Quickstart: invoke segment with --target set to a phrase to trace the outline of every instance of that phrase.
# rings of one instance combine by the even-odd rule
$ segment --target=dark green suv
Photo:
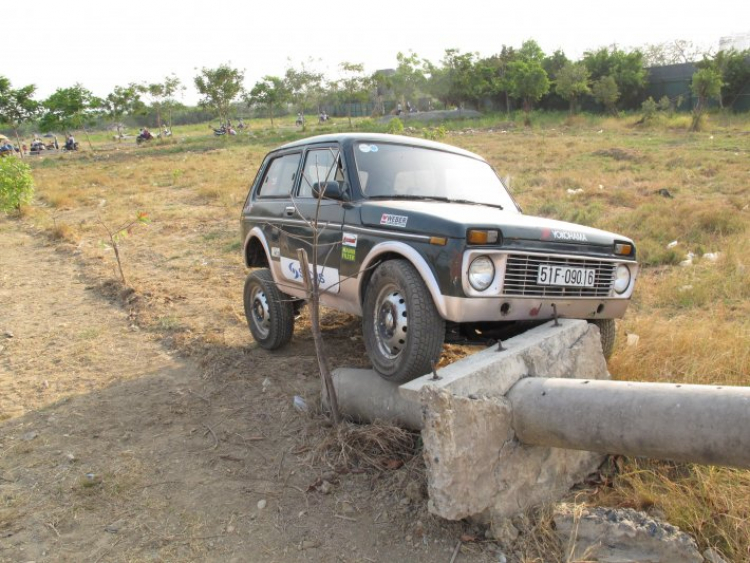
[[[599,325],[605,356],[611,354],[615,331],[614,319],[622,317],[630,300],[638,270],[635,246],[627,237],[579,225],[524,215],[490,165],[478,155],[448,145],[401,136],[373,134],[341,134],[314,137],[284,145],[266,155],[241,212],[244,263],[253,269],[245,282],[244,305],[249,327],[256,341],[264,348],[276,350],[292,338],[295,310],[306,297],[297,250],[305,247],[310,255],[313,228],[318,232],[318,281],[323,305],[363,317],[363,338],[374,368],[386,379],[402,382],[430,372],[442,349],[448,327],[483,331],[517,321],[534,321],[562,317],[587,319]]]

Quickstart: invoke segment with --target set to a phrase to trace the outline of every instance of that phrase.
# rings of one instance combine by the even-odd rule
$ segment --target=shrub
[[[436,128],[423,129],[423,138],[431,140],[441,140],[446,136],[447,132],[444,126],[440,126]]]
[[[642,103],[643,121],[646,122],[653,120],[654,117],[656,117],[659,106],[652,97],[650,97]]]
[[[32,200],[34,188],[31,174],[29,166],[19,159],[14,157],[0,158],[0,210],[7,212],[14,210],[20,212],[22,205],[27,204]]]
[[[388,125],[388,133],[395,134],[399,134],[403,133],[404,129],[403,123],[398,117],[391,119]]]

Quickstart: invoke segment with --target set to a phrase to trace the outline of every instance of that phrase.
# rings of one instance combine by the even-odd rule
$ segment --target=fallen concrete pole
[[[352,368],[338,368],[332,374],[333,384],[337,394],[340,414],[347,418],[356,422],[365,422],[386,421],[411,430],[420,430],[422,426],[422,414],[419,402],[412,401],[401,396],[398,384],[386,380],[379,376],[372,370]]]
[[[382,380],[373,370],[335,370],[334,379],[343,413],[361,421],[388,420],[422,431],[431,512],[452,521],[468,517],[498,523],[530,507],[558,500],[600,466],[606,453],[610,453],[750,468],[750,388],[610,382],[597,327],[582,320],[561,319],[559,324],[549,322],[504,342],[503,349],[492,346],[436,371],[398,387]]]
[[[512,425],[518,439],[523,443],[531,445],[620,454],[678,461],[743,468],[750,468],[750,388],[742,387],[674,384],[530,377],[518,381],[507,395],[512,405]]]

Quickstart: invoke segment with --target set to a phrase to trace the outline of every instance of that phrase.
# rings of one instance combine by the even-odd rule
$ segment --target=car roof
[[[344,146],[349,146],[355,142],[386,143],[399,144],[440,150],[470,157],[481,160],[485,160],[481,156],[466,150],[447,144],[408,136],[377,133],[338,133],[313,136],[288,143],[273,150],[277,151],[304,147],[315,144],[323,144],[338,143]]]

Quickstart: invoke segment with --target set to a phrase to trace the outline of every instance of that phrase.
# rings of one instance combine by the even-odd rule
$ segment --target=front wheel
[[[613,352],[616,338],[616,325],[614,319],[596,319],[589,322],[599,327],[602,349],[605,360],[609,360]]]
[[[420,276],[413,266],[405,260],[391,260],[380,265],[375,271],[368,285],[363,306],[363,333],[366,349],[376,371],[387,380],[402,383],[430,372],[440,355],[445,336],[445,323],[438,313],[432,298]]]
[[[250,332],[261,347],[265,349],[272,350],[282,347],[291,340],[294,328],[294,312],[293,299],[278,290],[268,269],[260,269],[250,273],[246,280],[244,288],[244,309]]]

